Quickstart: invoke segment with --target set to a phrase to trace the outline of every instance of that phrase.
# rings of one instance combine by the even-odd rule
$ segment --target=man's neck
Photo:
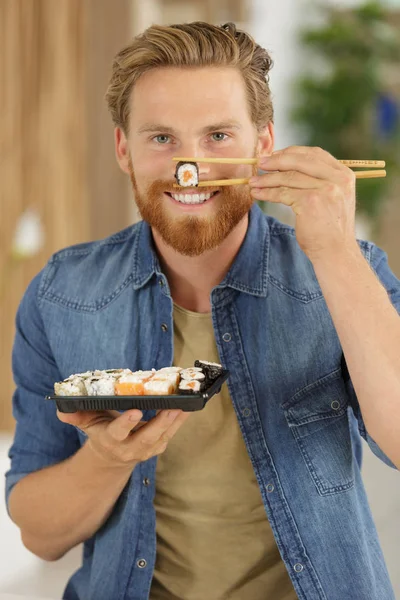
[[[213,288],[223,281],[233,262],[245,238],[248,226],[248,213],[244,218],[228,236],[219,247],[196,257],[185,256],[177,252],[165,243],[156,230],[151,229],[161,266],[168,280],[173,301],[178,305],[193,312],[206,313],[211,312],[210,295]]]

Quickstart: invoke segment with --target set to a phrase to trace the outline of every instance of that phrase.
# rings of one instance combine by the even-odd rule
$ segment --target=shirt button
[[[226,342],[227,342],[231,341],[232,337],[231,339],[231,334],[229,333],[224,333],[222,337],[222,339]]]
[[[159,284],[162,288],[164,286],[164,282],[163,279],[159,279]]]
[[[331,408],[334,410],[338,410],[340,407],[340,402],[336,400],[334,400],[331,404]]]
[[[270,493],[274,491],[274,489],[275,489],[273,484],[268,484],[266,487],[267,492]]]
[[[294,570],[298,573],[302,572],[304,568],[304,566],[300,563],[296,563],[294,566]]]
[[[148,486],[150,485],[150,479],[148,478],[144,478],[143,481],[143,485],[147,487]]]
[[[147,565],[147,561],[144,559],[139,559],[137,562],[137,566],[140,568],[145,568]]]
[[[167,332],[168,331],[168,327],[167,324],[163,323],[161,326],[161,328],[163,332]]]
[[[248,417],[251,413],[250,409],[249,408],[245,408],[242,412],[243,416]]]

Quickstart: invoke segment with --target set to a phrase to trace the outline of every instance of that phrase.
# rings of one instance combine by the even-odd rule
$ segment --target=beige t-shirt
[[[297,596],[276,545],[263,505],[260,491],[227,388],[225,383],[220,394],[211,398],[203,411],[194,412],[169,443],[166,452],[159,456],[157,465],[155,505],[156,513],[157,551],[155,570],[150,596],[151,600],[267,600],[295,600]],[[174,364],[185,367],[192,366],[196,358],[220,363],[215,341],[211,315],[195,313],[174,305]]]

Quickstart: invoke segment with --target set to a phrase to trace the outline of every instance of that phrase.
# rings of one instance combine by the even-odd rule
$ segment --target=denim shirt
[[[222,365],[230,370],[229,391],[276,542],[300,600],[388,600],[394,597],[361,477],[361,433],[374,453],[390,466],[394,466],[367,433],[342,352],[341,346],[312,265],[297,243],[294,229],[262,213],[256,204],[251,210],[247,234],[238,254],[223,282],[214,288],[211,295],[212,315],[215,337]],[[85,441],[85,435],[76,428],[58,420],[54,403],[43,398],[53,390],[53,383],[79,371],[125,367],[136,370],[173,364],[173,305],[167,280],[158,263],[149,226],[142,221],[102,241],[81,244],[57,252],[29,286],[18,309],[12,367],[17,387],[12,401],[16,425],[15,439],[10,450],[11,468],[7,474],[6,498],[15,484],[27,474],[59,462],[74,454]],[[84,545],[82,567],[70,578],[63,597],[68,600],[143,600],[148,599],[156,555],[156,517],[154,507],[156,457],[137,465],[106,523]],[[400,283],[388,267],[386,254],[371,242],[359,241],[360,249],[387,290],[393,304],[400,310]],[[144,411],[144,420],[154,417],[155,411]],[[216,489],[208,492],[218,500]]]

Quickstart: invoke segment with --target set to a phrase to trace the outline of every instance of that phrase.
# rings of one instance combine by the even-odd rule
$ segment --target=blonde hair
[[[272,59],[266,50],[259,46],[249,34],[236,28],[233,23],[217,26],[204,22],[194,22],[185,24],[176,24],[168,26],[153,25],[137,36],[114,57],[112,73],[105,97],[115,126],[119,126],[127,134],[129,130],[129,115],[131,91],[140,76],[151,69],[165,67],[194,67],[223,66],[236,67],[241,73],[245,83],[252,121],[259,130],[273,120],[273,109],[269,84],[269,72],[273,65]]]

